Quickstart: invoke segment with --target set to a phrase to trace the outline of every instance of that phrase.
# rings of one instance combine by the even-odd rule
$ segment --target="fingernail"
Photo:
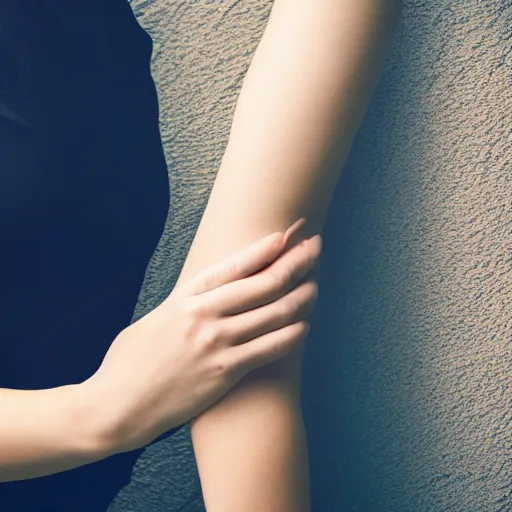
[[[302,218],[298,219],[293,225],[288,228],[284,235],[283,242],[283,248],[285,248],[288,244],[291,238],[299,231],[300,231],[307,221],[303,216]]]
[[[299,219],[289,227],[285,233],[285,238],[287,239],[292,236],[295,232],[299,231],[302,226],[302,225],[306,223],[306,219],[303,217]]]

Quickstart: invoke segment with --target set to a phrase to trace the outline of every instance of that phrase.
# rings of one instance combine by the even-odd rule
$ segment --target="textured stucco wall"
[[[511,421],[512,305],[512,0],[409,0],[384,74],[344,170],[326,224],[319,299],[306,352],[303,383],[304,411],[310,441],[313,512],[443,512],[512,511],[512,425]],[[149,311],[165,296],[177,277],[207,201],[229,134],[230,124],[243,77],[265,27],[272,4],[271,0],[156,0],[131,2],[138,19],[155,40],[153,69],[161,104],[161,130],[170,173],[172,197],[168,225],[149,267],[136,315]],[[130,483],[110,508],[114,512],[146,511],[193,512],[204,510],[188,429],[149,448],[139,460]]]

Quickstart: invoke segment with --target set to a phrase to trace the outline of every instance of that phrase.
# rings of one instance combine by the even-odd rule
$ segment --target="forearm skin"
[[[228,144],[205,211],[177,284],[187,280],[212,264],[275,231],[282,231],[303,215],[309,222],[307,235],[321,232],[332,195],[342,167],[379,77],[401,10],[401,2],[385,0],[275,0],[269,22],[246,75],[236,107]],[[301,347],[293,354],[246,376],[230,393],[191,423],[192,438],[207,512],[309,512],[309,474],[306,438],[300,407],[300,379],[302,352]]]
[[[110,455],[111,449],[100,425],[106,418],[97,417],[96,396],[89,392],[87,385],[79,384],[39,390],[0,389],[0,482],[29,479],[59,472],[97,461]]]

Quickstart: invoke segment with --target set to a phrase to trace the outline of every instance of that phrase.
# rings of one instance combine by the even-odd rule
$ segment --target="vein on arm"
[[[264,236],[287,227],[303,215],[309,222],[310,235],[321,232],[334,189],[341,169],[380,75],[401,9],[401,1],[395,0],[275,0],[268,23],[244,80],[235,111],[228,144],[207,205],[177,284],[189,279],[206,268]],[[300,380],[302,348],[291,355],[247,375],[221,400],[191,422],[191,433],[207,512],[310,512],[309,475],[306,435],[300,408]]]

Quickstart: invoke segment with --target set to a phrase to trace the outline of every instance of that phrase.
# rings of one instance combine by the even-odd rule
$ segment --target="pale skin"
[[[223,258],[262,236],[285,227],[295,218],[303,216],[308,219],[307,234],[320,233],[339,174],[378,80],[402,9],[401,1],[391,0],[275,0],[268,24],[245,77],[235,112],[228,144],[206,208],[178,282],[186,282],[208,265]],[[302,349],[299,345],[295,351],[278,361],[247,374],[226,396],[191,422],[192,439],[207,512],[310,512],[308,452],[300,402]]]
[[[301,216],[309,219],[300,239],[320,233],[340,171],[377,81],[401,11],[401,2],[393,0],[275,0],[270,19],[245,79],[236,108],[228,145],[206,209],[176,287],[188,284],[205,269],[271,233],[282,232]],[[294,349],[283,358],[249,372],[225,395],[191,422],[192,436],[207,512],[305,512],[310,510],[308,454],[300,404],[300,376],[303,344],[297,343]],[[29,428],[35,413],[43,414],[44,399],[54,414],[72,413],[69,423],[85,417],[84,409],[75,404],[91,407],[88,398],[102,388],[105,372],[92,381],[94,386],[30,392],[4,390],[2,411],[16,411],[16,418],[27,430],[27,440],[33,434],[35,452],[44,455],[39,459],[21,448],[0,470],[16,479],[42,475],[87,463],[112,453],[112,438],[122,438],[115,448],[129,449],[141,441],[111,421],[101,427],[84,424],[84,430],[96,434],[77,438],[57,429],[50,415],[44,424],[46,436]],[[294,322],[306,302],[304,298],[295,297]],[[62,443],[54,443],[57,435],[67,443],[63,458]],[[62,462],[68,455],[76,458],[73,466]],[[4,428],[4,439],[9,440],[9,430]]]
[[[316,282],[307,275],[315,265],[320,254],[320,238],[316,236],[290,249],[290,243],[305,222],[301,218],[284,233],[275,233],[212,265],[184,285],[176,286],[168,297],[154,310],[126,328],[115,338],[97,371],[86,382],[40,390],[0,389],[0,481],[22,480],[50,474],[87,464],[117,453],[142,447],[169,429],[183,424],[213,404],[247,373],[262,365],[270,363],[290,352],[308,333],[307,319],[316,301],[317,293]]]

